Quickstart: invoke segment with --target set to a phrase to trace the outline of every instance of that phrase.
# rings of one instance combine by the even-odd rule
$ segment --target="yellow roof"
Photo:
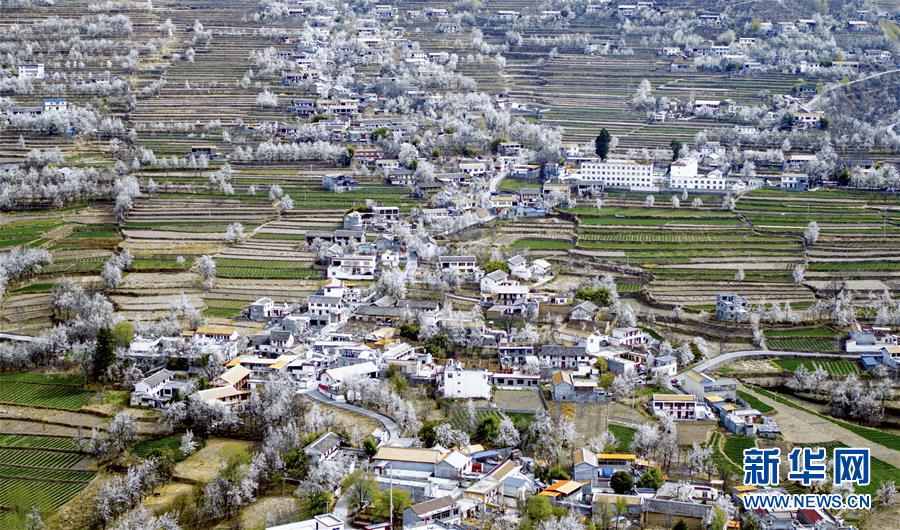
[[[700,374],[693,370],[690,370],[685,374],[689,377],[693,379],[698,382],[702,382],[703,378]]]
[[[509,476],[518,466],[515,462],[511,461],[507,461],[499,466],[491,472],[488,476],[497,480],[501,481]]]
[[[756,486],[748,485],[739,485],[741,486],[736,486],[734,487],[735,491],[745,492],[750,491],[756,490],[757,488]]]
[[[712,403],[716,403],[724,401],[723,397],[717,394],[707,394],[705,397],[706,400]]]
[[[230,335],[235,332],[235,328],[231,326],[221,325],[204,325],[198,327],[196,331],[198,334],[213,335]]]
[[[607,460],[636,460],[636,454],[618,453],[599,453],[597,456],[598,459]]]
[[[225,364],[225,367],[233,367],[238,365],[241,364],[241,363],[243,359],[240,357],[236,357],[230,361]]]
[[[299,357],[295,355],[280,355],[271,366],[272,369],[280,369]]]
[[[694,401],[694,397],[692,395],[672,394],[653,394],[653,401],[666,401],[683,402],[687,402]]]
[[[562,371],[557,371],[552,374],[552,383],[555,385],[564,382],[574,386],[572,378],[571,373]]]
[[[738,408],[736,405],[732,404],[727,404],[722,407],[722,409],[728,411],[737,410]]]
[[[234,385],[251,374],[252,371],[242,366],[234,366],[220,375],[219,378],[230,385]]]

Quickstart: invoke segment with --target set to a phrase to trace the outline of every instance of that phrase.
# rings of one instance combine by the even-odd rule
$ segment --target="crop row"
[[[0,464],[6,465],[32,467],[67,469],[72,467],[82,459],[82,454],[75,452],[70,452],[48,451],[32,449],[11,449],[5,448],[0,450]]]
[[[85,405],[92,393],[73,386],[66,386],[10,382],[0,383],[0,403],[7,403],[21,405],[32,405],[72,410],[79,409]]]
[[[56,436],[36,436],[13,434],[0,434],[0,446],[40,449],[56,449],[72,451],[78,451],[78,447],[74,439],[66,437]]]

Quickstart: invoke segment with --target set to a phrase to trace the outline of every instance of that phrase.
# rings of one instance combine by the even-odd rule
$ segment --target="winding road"
[[[400,430],[398,425],[392,418],[377,412],[361,407],[344,402],[331,399],[320,393],[317,388],[299,392],[304,394],[312,400],[325,405],[331,406],[368,417],[380,423],[388,434],[387,441],[395,440],[400,438]]]

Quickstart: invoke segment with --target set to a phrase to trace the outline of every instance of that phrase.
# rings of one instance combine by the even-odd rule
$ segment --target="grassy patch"
[[[135,444],[131,450],[133,455],[145,458],[157,453],[165,455],[177,462],[183,461],[186,457],[180,450],[181,436],[177,435],[167,436],[167,437],[143,441]]]
[[[764,414],[771,414],[775,409],[762,401],[752,394],[739,390],[736,391],[737,396],[748,404],[753,408]]]
[[[755,437],[749,436],[744,436],[730,435],[725,437],[724,446],[724,453],[726,457],[738,466],[742,465],[743,459],[743,450],[756,447]]]
[[[631,444],[637,429],[629,427],[610,423],[607,427],[609,431],[615,435],[618,441],[618,449],[622,451],[626,451],[630,450]]]

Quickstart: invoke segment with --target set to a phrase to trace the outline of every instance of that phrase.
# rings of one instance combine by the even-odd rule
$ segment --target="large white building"
[[[696,158],[692,157],[674,161],[670,166],[669,177],[669,188],[681,190],[726,191],[731,191],[735,189],[739,179],[726,177],[719,171],[714,171],[702,176],[698,174],[698,162]]]
[[[611,159],[604,161],[586,161],[582,163],[579,171],[568,176],[569,179],[600,182],[606,187],[625,188],[636,191],[659,191],[659,179],[654,173],[653,164],[621,159],[615,160]]]
[[[491,375],[487,370],[464,369],[459,363],[449,364],[442,375],[441,388],[443,397],[451,399],[491,399]]]

